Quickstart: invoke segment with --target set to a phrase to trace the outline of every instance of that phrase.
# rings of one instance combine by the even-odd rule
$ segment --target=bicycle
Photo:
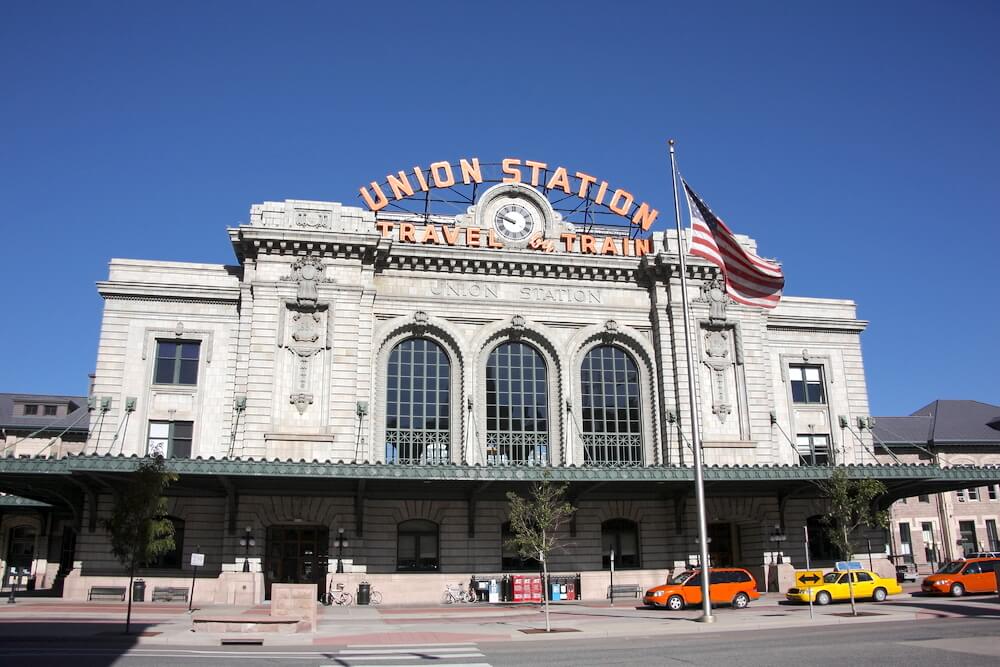
[[[348,606],[354,604],[354,598],[352,594],[344,589],[344,584],[339,583],[335,585],[337,586],[335,591],[332,584],[326,597],[325,604],[328,606],[335,604],[339,606]]]
[[[370,594],[369,601],[371,605],[376,606],[381,604],[383,600],[382,594],[373,587],[370,590]]]
[[[467,589],[459,585],[447,585],[444,593],[443,600],[444,604],[461,603],[470,603],[474,601],[474,598]]]

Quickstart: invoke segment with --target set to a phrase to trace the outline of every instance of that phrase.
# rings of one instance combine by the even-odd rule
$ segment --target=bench
[[[154,602],[159,601],[172,602],[170,601],[178,600],[186,602],[188,600],[189,588],[185,587],[155,587],[153,591],[151,600]]]
[[[607,596],[609,599],[613,597],[615,598],[627,596],[626,595],[638,598],[643,591],[642,587],[635,583],[631,584],[616,584],[609,586]]]
[[[88,598],[88,600],[92,600],[96,596],[111,596],[118,597],[121,601],[125,601],[126,591],[126,587],[119,587],[107,586],[105,587],[95,586],[90,588]]]

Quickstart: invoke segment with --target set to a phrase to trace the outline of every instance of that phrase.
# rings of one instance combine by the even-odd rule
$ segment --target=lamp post
[[[9,605],[16,603],[16,591],[19,580],[19,570],[16,566],[9,569],[10,583],[10,588],[9,597],[7,601]]]
[[[239,543],[245,550],[245,556],[243,566],[243,573],[250,573],[249,554],[250,547],[255,546],[255,540],[252,534],[252,528],[248,525],[245,529],[245,535],[241,537]]]
[[[787,535],[781,532],[781,528],[780,525],[775,525],[774,529],[769,537],[769,541],[773,543],[777,552],[777,564],[781,564],[783,559],[783,555],[781,547],[781,543],[787,540]]]
[[[344,538],[344,528],[338,528],[337,535],[335,541],[335,545],[337,549],[337,558],[336,573],[340,574],[344,572],[343,561],[342,563],[343,555],[343,549],[349,545],[348,541]]]
[[[615,554],[614,545],[609,545],[610,553],[610,604],[613,608],[614,604],[614,582],[613,584],[615,565]]]

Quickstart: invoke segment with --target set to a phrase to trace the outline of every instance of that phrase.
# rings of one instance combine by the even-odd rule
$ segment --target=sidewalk
[[[537,605],[475,604],[410,607],[320,607],[316,633],[280,634],[194,633],[186,605],[166,603],[134,603],[130,638],[123,635],[125,604],[114,602],[65,602],[59,599],[24,599],[13,605],[0,603],[0,645],[27,641],[136,643],[146,646],[179,645],[218,646],[225,641],[257,641],[266,646],[326,647],[365,644],[379,645],[470,642],[551,641],[609,637],[676,636],[693,633],[744,631],[809,626],[971,616],[1000,618],[1000,603],[995,596],[979,596],[956,599],[911,597],[908,593],[882,604],[859,602],[860,617],[851,617],[849,603],[814,608],[812,619],[808,607],[783,604],[783,595],[770,592],[743,611],[722,607],[714,610],[715,623],[699,623],[700,608],[678,612],[640,607],[635,600],[618,601],[614,607],[600,602],[552,604],[550,617],[554,633],[544,633],[545,617]],[[268,613],[266,608],[201,607],[201,612],[252,617]]]

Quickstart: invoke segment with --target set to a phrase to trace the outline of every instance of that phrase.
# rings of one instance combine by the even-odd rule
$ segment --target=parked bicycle
[[[369,600],[370,604],[376,606],[381,604],[383,600],[381,592],[377,591],[374,587],[371,587]]]
[[[461,602],[462,603],[469,603],[474,601],[475,599],[465,587],[457,584],[453,585],[450,584],[446,586],[443,598],[444,603],[449,604]]]
[[[332,583],[324,603],[328,606],[335,604],[339,606],[348,606],[354,604],[354,598],[352,594],[344,589],[344,583],[337,583],[335,589]]]

